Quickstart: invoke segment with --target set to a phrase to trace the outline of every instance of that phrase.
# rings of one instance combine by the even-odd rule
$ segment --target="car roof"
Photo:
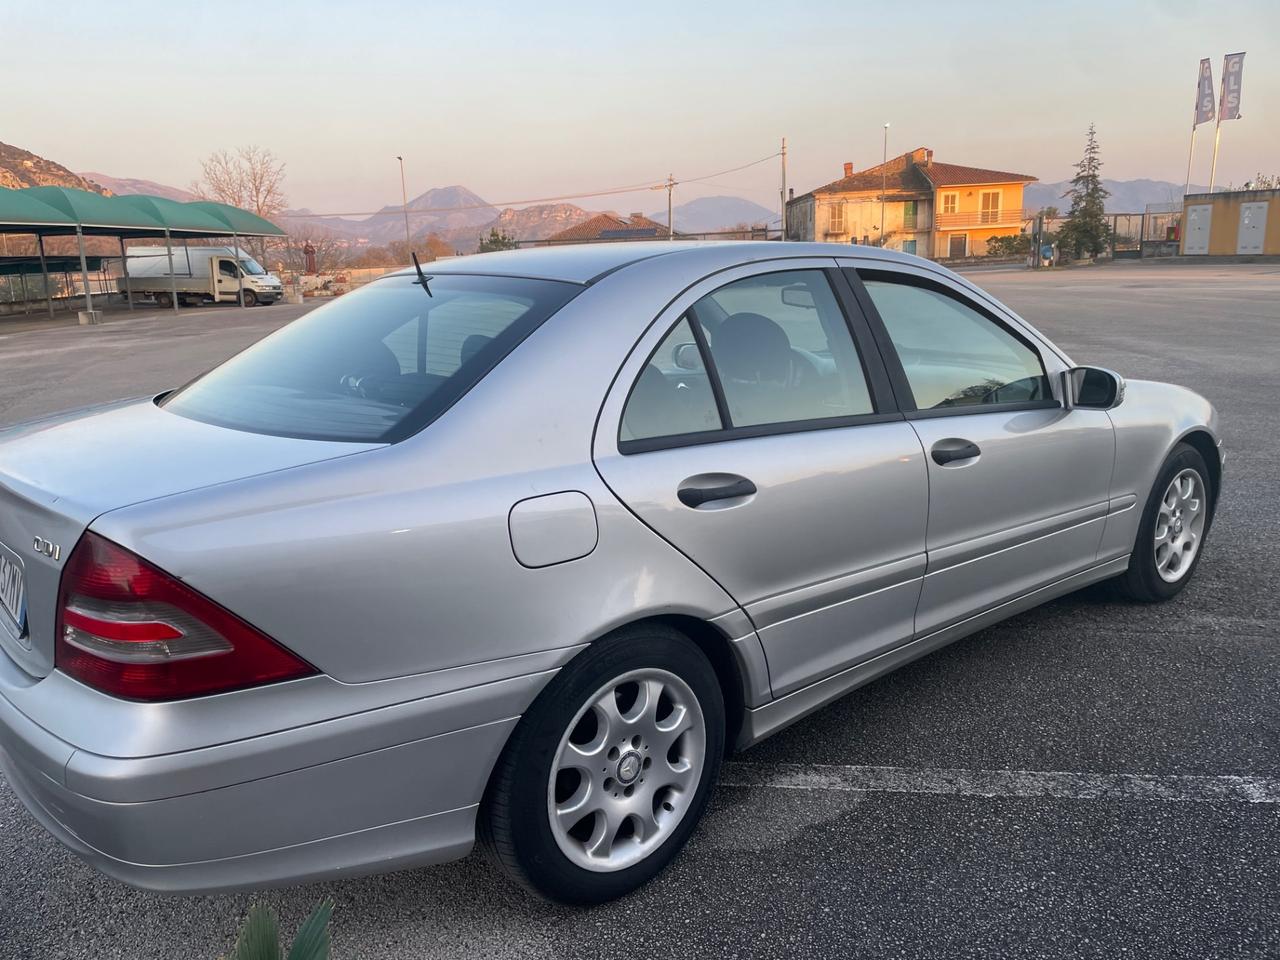
[[[712,249],[735,252],[743,263],[785,257],[814,257],[855,256],[904,263],[924,263],[920,258],[890,250],[852,245],[804,242],[724,241],[640,241],[571,244],[535,247],[450,258],[431,262],[423,268],[429,274],[470,274],[537,278],[589,284],[610,273],[634,263],[658,257],[693,257]],[[390,275],[412,275],[414,269],[406,268]]]

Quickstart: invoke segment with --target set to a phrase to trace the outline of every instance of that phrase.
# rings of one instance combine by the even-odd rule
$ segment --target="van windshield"
[[[265,269],[255,260],[244,256],[239,262],[245,273],[249,275],[262,275],[266,273]]]
[[[376,281],[298,319],[161,401],[163,409],[185,417],[245,431],[301,438],[358,442],[395,442],[423,428],[461,397],[534,330],[582,289],[566,282],[505,277],[436,275],[430,282],[431,296],[410,276],[396,276]]]

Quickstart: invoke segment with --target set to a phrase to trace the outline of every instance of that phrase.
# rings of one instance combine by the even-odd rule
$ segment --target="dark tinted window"
[[[863,282],[893,342],[918,409],[923,410],[961,406],[1052,400],[1052,394],[1039,355],[1027,343],[957,296],[931,286],[883,279],[883,274],[863,277]]]
[[[164,409],[187,417],[247,431],[306,438],[371,442],[394,440],[424,426],[440,414],[580,288],[562,282],[499,277],[437,275],[430,283],[431,296],[406,276],[377,281],[297,320],[165,399]]]

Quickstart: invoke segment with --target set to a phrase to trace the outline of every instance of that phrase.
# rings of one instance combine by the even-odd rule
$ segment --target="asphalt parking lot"
[[[215,957],[226,952],[250,902],[267,901],[292,928],[321,897],[333,897],[335,956],[352,958],[589,957],[1280,957],[1280,569],[1280,265],[1120,265],[1056,272],[990,271],[971,276],[1054,338],[1078,362],[1111,366],[1127,376],[1178,381],[1207,395],[1221,411],[1228,454],[1226,487],[1196,580],[1174,602],[1154,607],[1122,605],[1096,589],[1062,599],[970,637],[878,681],[732,760],[706,821],[679,862],[656,882],[623,902],[583,912],[549,906],[514,891],[481,856],[433,869],[258,894],[168,899],[134,891],[91,871],[41,831],[0,779],[0,957]],[[306,309],[282,306],[124,317],[96,327],[0,321],[0,426],[46,412],[177,385]]]

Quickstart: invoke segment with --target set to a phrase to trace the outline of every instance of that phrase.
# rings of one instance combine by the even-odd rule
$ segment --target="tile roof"
[[[556,242],[610,239],[643,239],[652,237],[663,238],[667,236],[667,229],[666,225],[637,214],[624,217],[610,212],[599,214],[581,223],[551,235],[547,238],[548,242]]]
[[[938,162],[931,162],[921,170],[934,186],[968,185],[1019,182],[1032,182],[1039,179],[1030,175]]]
[[[1036,181],[1036,177],[1028,175],[933,161],[931,150],[921,147],[890,159],[884,163],[859,171],[810,191],[813,195],[870,192],[878,196],[883,187],[888,197],[914,197],[927,198],[936,187],[972,184],[1027,182]]]

